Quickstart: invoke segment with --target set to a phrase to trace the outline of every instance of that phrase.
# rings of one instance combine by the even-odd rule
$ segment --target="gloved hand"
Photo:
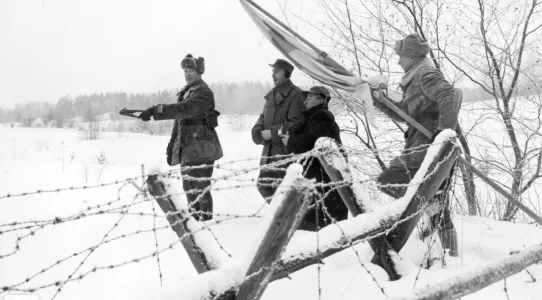
[[[262,138],[265,140],[269,140],[273,137],[272,136],[271,130],[262,130]]]
[[[138,118],[142,119],[144,121],[149,121],[154,112],[154,106],[147,109],[138,116]]]
[[[439,130],[435,131],[435,132],[431,138],[430,142],[433,143],[437,135],[441,132],[442,132],[442,130]]]

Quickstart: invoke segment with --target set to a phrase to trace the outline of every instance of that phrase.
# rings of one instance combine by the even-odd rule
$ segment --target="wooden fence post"
[[[182,243],[193,265],[198,273],[202,273],[214,269],[204,251],[199,247],[189,229],[187,228],[186,223],[191,216],[187,213],[182,213],[177,211],[170,195],[168,194],[167,189],[163,181],[158,178],[159,175],[150,175],[146,181],[150,192],[154,197],[161,208],[166,215],[169,222],[173,230],[181,240]]]
[[[388,234],[388,240],[392,247],[396,251],[400,251],[406,243],[417,224],[421,216],[420,210],[431,200],[444,180],[449,176],[450,171],[459,155],[459,148],[451,141],[447,141],[441,148],[437,157],[430,165],[425,178],[418,188],[415,195],[410,202],[408,206],[401,216],[400,220],[408,220],[398,224],[398,226]],[[448,244],[457,246],[457,244],[445,240],[441,240],[443,246]],[[457,249],[449,249],[453,251],[457,252]]]
[[[304,178],[300,178],[295,180],[292,187],[286,192],[282,205],[278,208],[270,225],[246,273],[247,280],[240,285],[239,290],[236,296],[236,300],[257,300],[261,298],[276,268],[276,264],[292,236],[299,226],[309,206],[307,186],[309,180]]]
[[[385,236],[379,236],[369,240],[369,244],[376,255],[380,260],[380,264],[386,272],[391,281],[401,278],[395,268],[395,265],[390,255],[393,251]],[[332,160],[334,156],[346,166],[347,164],[345,160],[339,152],[328,152],[333,149],[329,148],[330,149],[320,149],[328,153],[324,154],[318,154],[317,156],[322,166],[332,181],[339,182],[352,181],[352,177],[350,174],[348,169],[338,170],[327,160]],[[354,217],[367,212],[366,209],[359,205],[351,184],[339,186],[337,189],[343,201],[352,215]],[[335,142],[329,139],[329,143],[335,143]],[[337,148],[336,143],[334,148]]]

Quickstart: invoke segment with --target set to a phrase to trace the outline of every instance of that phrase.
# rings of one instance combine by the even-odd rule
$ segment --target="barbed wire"
[[[265,206],[265,202],[256,213],[246,215],[214,213],[212,221],[203,222],[203,226],[197,231],[188,233],[166,247],[160,247],[156,232],[170,228],[176,224],[157,226],[156,218],[163,218],[182,213],[178,212],[160,214],[156,213],[155,206],[152,198],[140,189],[131,203],[113,206],[123,200],[119,189],[117,199],[89,206],[76,214],[69,216],[61,216],[50,219],[10,222],[0,225],[0,237],[5,233],[29,230],[26,234],[17,238],[15,252],[20,250],[19,244],[21,240],[36,235],[39,231],[47,226],[53,226],[91,216],[109,214],[120,214],[119,219],[105,234],[99,243],[58,260],[54,263],[29,276],[24,280],[0,288],[4,292],[9,291],[32,292],[43,289],[53,287],[57,288],[54,298],[58,295],[66,284],[74,281],[78,281],[98,271],[112,270],[133,263],[137,263],[156,256],[160,280],[162,282],[162,276],[159,254],[172,249],[183,239],[193,235],[203,230],[209,231],[221,249],[231,257],[219,241],[216,235],[212,232],[211,227],[231,220],[245,218],[259,218],[258,212]],[[249,173],[260,170],[276,170],[285,171],[288,164],[301,161],[313,156],[307,153],[299,155],[283,155],[283,160],[262,166],[236,168],[228,166],[241,162],[261,160],[258,158],[250,158],[217,164],[214,167],[222,172],[231,172],[212,177],[194,177],[177,175],[187,168],[133,177],[107,183],[59,189],[43,190],[0,196],[0,200],[7,198],[28,196],[47,193],[94,189],[118,185],[126,186],[138,179],[142,179],[150,175],[156,175],[168,178],[211,181],[211,185],[203,189],[194,189],[177,193],[167,194],[161,197],[176,197],[191,193],[198,194],[196,200],[188,204],[191,209],[203,198],[204,193],[211,192],[233,190],[258,186],[278,187],[282,180],[274,178],[241,178]],[[145,233],[153,233],[155,240],[155,249],[152,253],[109,265],[96,266],[86,271],[80,271],[84,264],[95,251],[103,245]],[[399,220],[387,230],[364,239],[353,242],[341,227],[340,223],[335,220],[328,211],[324,201],[331,191],[357,183],[375,190],[382,187],[374,183],[374,178],[369,177],[365,179],[353,180],[346,180],[339,182],[313,182],[314,187],[329,190],[312,204],[310,209],[321,205],[323,213],[332,221],[328,226],[336,226],[340,229],[341,233],[355,253],[359,264],[371,277],[382,293],[387,296],[383,288],[375,277],[365,265],[354,245],[358,243],[389,234],[393,229],[422,212],[427,206],[428,201],[417,211],[411,215]],[[87,254],[79,263],[77,267],[63,280],[58,280],[31,287],[21,287],[31,283],[39,276],[68,261],[83,254]],[[153,229],[140,230],[114,237],[109,237],[124,217],[129,215],[153,217]],[[146,212],[130,212],[133,207],[151,201],[152,213]],[[407,188],[414,183],[389,184],[389,186]],[[317,232],[317,256],[321,255],[319,232]],[[318,266],[318,292],[321,297],[320,272],[320,266]],[[413,149],[410,153],[426,151],[426,146]],[[195,213],[190,211],[188,217],[182,217],[176,222],[184,222]],[[373,153],[374,150],[368,151],[357,151],[351,150],[346,153]],[[202,165],[187,167],[194,169],[211,167],[211,165]],[[227,186],[217,188],[216,184],[227,180]],[[9,257],[14,254],[0,255],[0,259]],[[427,173],[425,178],[429,177],[434,173]],[[438,163],[434,172],[441,167]]]

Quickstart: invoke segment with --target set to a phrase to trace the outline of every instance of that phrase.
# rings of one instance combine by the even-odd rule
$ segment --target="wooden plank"
[[[276,263],[276,268],[269,282],[288,277],[291,274],[308,266],[319,263],[324,259],[332,255],[351,247],[352,243],[355,244],[360,241],[382,234],[393,227],[401,215],[390,215],[387,213],[382,213],[385,209],[378,212],[371,212],[360,215],[355,218],[366,218],[370,220],[380,219],[377,225],[373,226],[362,231],[356,232],[354,236],[349,237],[341,236],[332,242],[321,245],[318,252],[316,250],[312,253],[308,253],[302,256],[284,257]],[[223,293],[217,298],[212,295],[208,295],[201,299],[233,300],[235,295],[235,290],[233,287]],[[347,222],[351,222],[354,220],[345,220],[338,223]],[[362,224],[366,222],[359,220]],[[392,203],[387,205],[393,205]]]
[[[415,300],[450,299],[456,299],[473,293],[481,289],[513,275],[521,271],[529,266],[542,261],[542,244],[538,244],[525,249],[517,253],[511,254],[510,256],[488,264],[484,266],[467,267],[462,270],[456,270],[453,275],[441,279],[437,282],[433,282],[429,285],[415,290],[412,295],[395,298],[393,300]]]
[[[306,187],[309,181],[305,178],[295,179],[293,186],[286,193],[282,205],[278,208],[272,221],[246,273],[247,280],[240,285],[239,290],[236,296],[236,300],[256,300],[260,299],[267,286],[276,267],[276,264],[292,236],[299,226],[308,208],[309,204]]]
[[[162,210],[167,216],[167,218],[173,230],[181,240],[182,243],[193,265],[198,273],[202,273],[211,270],[212,268],[205,254],[195,241],[194,236],[190,234],[190,232],[186,226],[186,221],[191,217],[187,214],[180,214],[176,211],[175,206],[170,196],[167,191],[167,188],[161,180],[157,177],[160,175],[150,175],[146,181],[150,192],[156,200]]]
[[[436,160],[432,162],[427,172],[428,175],[420,185],[417,190],[416,194],[412,199],[400,219],[405,221],[398,224],[397,227],[388,234],[388,240],[390,244],[395,251],[399,252],[406,243],[417,224],[421,216],[421,210],[423,206],[427,205],[429,200],[431,200],[446,177],[448,177],[451,169],[459,154],[459,148],[452,142],[448,140],[443,146],[439,152]],[[376,262],[376,257],[374,257],[372,262]],[[447,241],[442,241],[444,245]]]
[[[369,240],[369,244],[376,255],[379,259],[382,267],[386,272],[390,280],[396,280],[400,278],[390,255],[393,251],[385,236],[379,236]],[[329,153],[330,148],[325,150],[330,154],[322,154],[316,155],[325,171],[333,182],[345,182],[345,180],[350,181],[352,177],[347,169],[343,170],[338,170],[329,163],[327,159],[331,160],[333,155],[346,166],[347,164],[344,158],[338,153]],[[346,205],[349,211],[354,217],[367,212],[364,208],[359,205],[354,192],[350,184],[346,185],[342,184],[337,189],[343,201]]]

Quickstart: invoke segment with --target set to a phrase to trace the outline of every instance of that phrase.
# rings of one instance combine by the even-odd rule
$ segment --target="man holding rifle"
[[[180,164],[183,186],[189,204],[196,213],[194,217],[198,220],[208,220],[212,218],[213,208],[213,201],[210,191],[211,179],[214,167],[214,161],[220,159],[223,155],[221,145],[214,127],[218,126],[217,119],[219,114],[215,109],[214,94],[207,84],[201,78],[205,70],[204,59],[200,57],[196,59],[189,53],[181,62],[181,66],[184,71],[186,85],[178,94],[178,102],[173,104],[163,104],[151,107],[140,114],[139,118],[148,122],[152,116],[156,120],[163,120],[174,119],[175,121],[167,151],[167,163],[171,166]]]

